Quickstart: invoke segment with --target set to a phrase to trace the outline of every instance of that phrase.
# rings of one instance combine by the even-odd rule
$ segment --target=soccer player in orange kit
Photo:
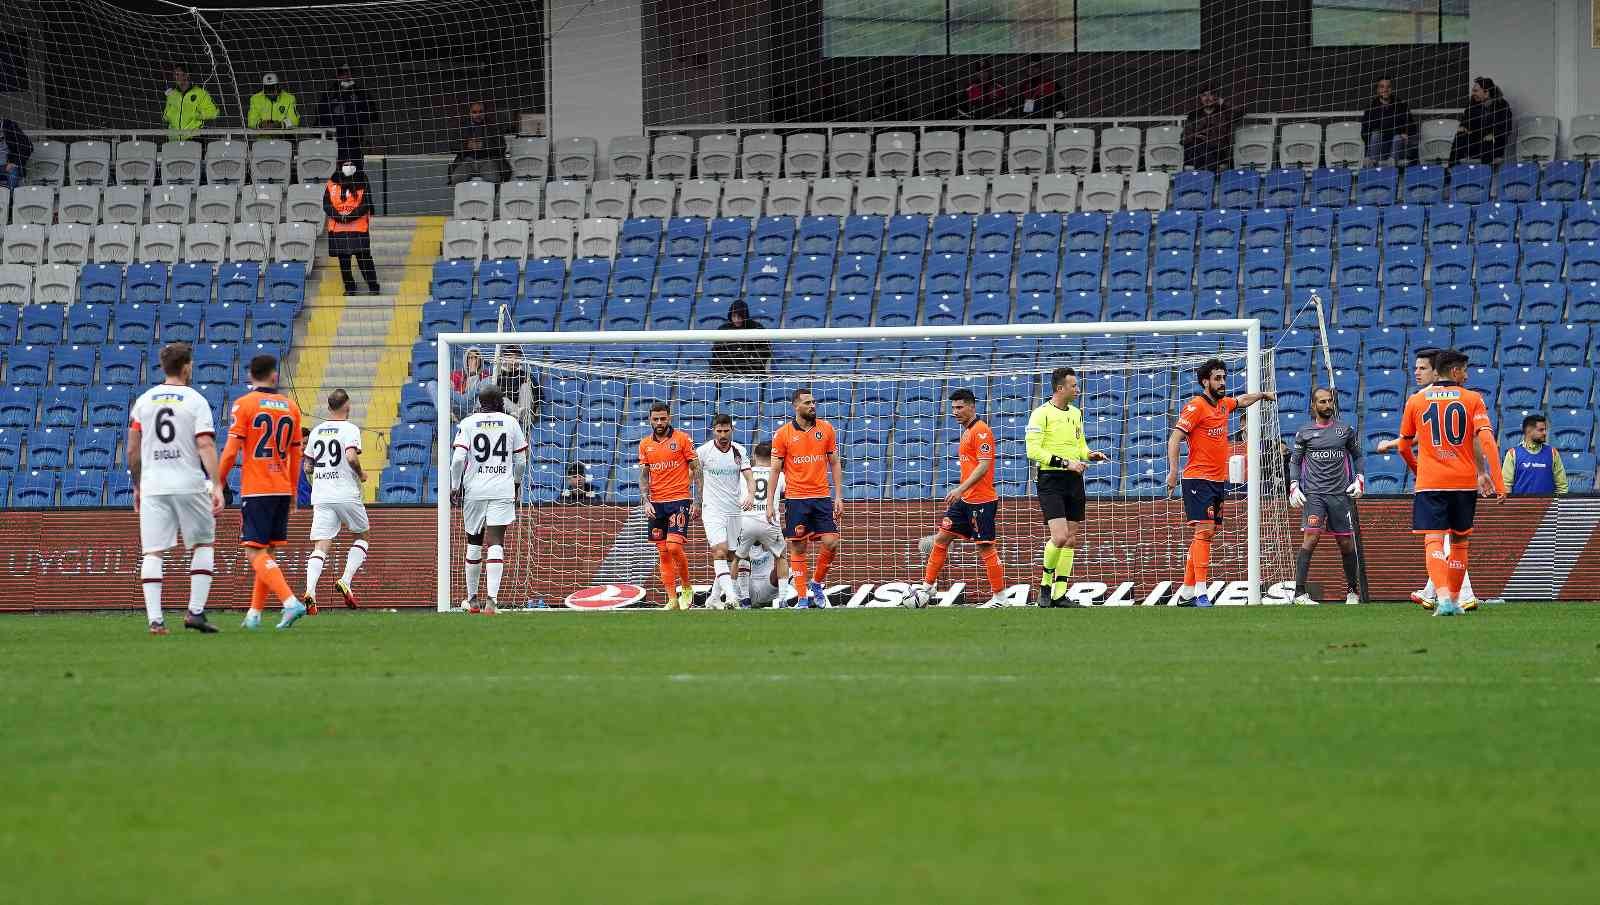
[[[944,496],[947,507],[929,553],[922,584],[914,585],[906,601],[918,609],[927,605],[940,572],[945,564],[950,544],[958,539],[976,543],[993,595],[983,606],[1000,606],[1005,585],[1004,569],[996,545],[996,524],[999,500],[994,484],[996,445],[994,435],[985,421],[978,416],[975,395],[968,389],[958,389],[950,395],[951,413],[962,425],[963,431],[958,447],[960,482]]]
[[[823,584],[840,543],[836,518],[843,508],[842,464],[838,454],[836,432],[830,423],[817,417],[815,397],[809,389],[799,388],[792,393],[793,418],[778,429],[772,442],[773,473],[782,476],[785,486],[784,535],[788,541],[790,565],[797,597],[796,608],[829,607]],[[815,539],[822,546],[809,582],[806,544]],[[776,481],[769,486],[766,507],[769,522],[776,517]]]

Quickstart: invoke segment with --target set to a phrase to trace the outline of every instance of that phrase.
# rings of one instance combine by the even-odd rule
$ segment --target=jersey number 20
[[[257,459],[287,458],[293,427],[293,420],[287,416],[276,417],[264,412],[256,415],[252,422],[252,429],[259,432],[258,441],[252,455]]]

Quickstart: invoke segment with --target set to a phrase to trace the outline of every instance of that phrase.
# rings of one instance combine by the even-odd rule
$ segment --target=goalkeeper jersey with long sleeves
[[[1086,461],[1090,451],[1084,434],[1082,412],[1077,406],[1069,404],[1063,409],[1048,401],[1034,410],[1027,425],[1025,446],[1028,458],[1039,466],[1040,471],[1065,471],[1065,468],[1053,468],[1048,464],[1054,455],[1068,461]]]
[[[1356,475],[1363,474],[1364,456],[1355,430],[1338,418],[1324,424],[1309,424],[1300,428],[1294,438],[1290,460],[1291,480],[1298,482],[1303,494],[1343,494]]]

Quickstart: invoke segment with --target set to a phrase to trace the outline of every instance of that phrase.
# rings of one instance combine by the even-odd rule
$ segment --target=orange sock
[[[1452,598],[1458,601],[1461,599],[1461,590],[1468,570],[1469,542],[1467,538],[1458,535],[1452,538],[1450,550],[1446,562],[1449,579],[1449,590]]]
[[[809,595],[807,576],[808,565],[805,554],[791,552],[789,556],[790,569],[793,579],[793,584],[797,594],[802,597]]]
[[[1438,590],[1454,596],[1451,586],[1451,575],[1444,547],[1445,536],[1443,532],[1430,532],[1425,535],[1424,545],[1425,553],[1425,564],[1428,576]]]
[[[835,557],[835,551],[823,546],[818,554],[817,563],[814,573],[814,580],[820,582],[825,582],[830,566]]]
[[[1204,586],[1209,578],[1209,562],[1211,555],[1212,542],[1210,534],[1197,534],[1191,545],[1189,554],[1193,569],[1193,585]]]
[[[1005,587],[1004,569],[996,547],[992,542],[978,545],[980,559],[985,568],[992,592],[996,594],[1000,593]],[[936,544],[935,550],[939,549]]]
[[[925,567],[924,578],[924,583],[931,585],[935,583],[946,562],[948,553],[948,545],[938,541],[934,541]]]
[[[669,595],[676,593],[678,586],[676,575],[676,561],[669,548],[670,544],[664,542],[657,542],[659,575],[665,592]]]
[[[690,572],[683,544],[669,541],[667,545],[671,552],[675,569],[681,586],[692,587],[692,581],[690,577]]]
[[[261,612],[264,608],[267,598],[268,591],[266,586],[262,581],[259,576],[255,576],[252,582],[252,593],[250,607],[251,611]]]
[[[1193,548],[1191,543],[1191,549],[1186,555],[1185,562],[1183,584],[1187,586],[1192,586],[1194,582]]]
[[[293,593],[276,561],[268,551],[262,549],[252,560],[252,567],[261,583],[265,585],[267,591],[276,596],[284,604],[293,598]]]

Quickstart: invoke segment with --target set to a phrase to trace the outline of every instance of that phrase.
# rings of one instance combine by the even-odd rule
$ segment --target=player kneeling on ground
[[[996,443],[992,431],[977,414],[976,398],[970,390],[960,389],[951,394],[951,413],[964,429],[958,445],[960,483],[945,496],[946,509],[926,563],[923,582],[914,586],[907,598],[912,607],[921,608],[927,606],[939,574],[945,564],[950,544],[959,539],[976,543],[993,595],[983,606],[1002,606],[1005,583],[1004,570],[996,546],[996,524],[999,502],[994,486]]]
[[[737,531],[729,530],[736,559],[748,565],[739,582],[740,608],[765,607],[781,608],[794,600],[797,592],[790,582],[790,572],[785,555],[786,545],[777,521],[768,521],[759,509],[751,508],[737,516]],[[756,500],[766,500],[772,479],[771,444],[763,440],[754,449],[753,495]],[[782,476],[778,476],[776,494],[781,499],[784,489]]]
[[[309,538],[315,546],[307,562],[305,592],[302,599],[311,614],[316,612],[316,589],[329,551],[342,526],[351,531],[355,538],[348,551],[343,576],[334,585],[347,607],[357,608],[359,604],[352,587],[353,578],[367,557],[369,521],[363,502],[362,486],[367,476],[358,459],[362,451],[361,430],[349,420],[351,399],[345,389],[335,389],[328,398],[329,417],[310,433],[305,460],[305,471],[311,478],[313,515]]]
[[[470,613],[496,614],[504,569],[504,534],[516,517],[516,493],[527,467],[528,443],[519,422],[503,411],[503,394],[497,385],[488,384],[479,391],[479,411],[462,420],[458,426],[451,459],[451,483],[452,503],[461,505],[466,542],[464,573],[467,597],[463,606]],[[479,606],[478,585],[481,572],[487,572],[487,604]]]
[[[1354,429],[1336,417],[1337,400],[1333,389],[1319,387],[1312,395],[1313,423],[1300,428],[1295,435],[1290,460],[1290,506],[1304,507],[1303,542],[1296,556],[1294,603],[1304,605],[1317,603],[1306,592],[1307,577],[1312,556],[1323,534],[1333,534],[1340,549],[1347,586],[1346,604],[1360,604],[1358,567],[1354,534],[1354,500],[1364,493],[1363,454]]]

